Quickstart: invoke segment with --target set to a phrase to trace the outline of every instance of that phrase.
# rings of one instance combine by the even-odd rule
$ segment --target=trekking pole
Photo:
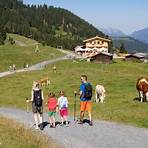
[[[75,95],[74,102],[74,121],[76,121],[76,99],[77,91],[74,91],[74,97]]]
[[[28,103],[30,102],[27,102],[29,99],[27,98],[26,97],[26,112],[29,113],[29,104]]]

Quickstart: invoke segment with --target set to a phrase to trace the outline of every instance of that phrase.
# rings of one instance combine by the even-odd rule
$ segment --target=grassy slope
[[[22,68],[24,64],[25,63],[30,65],[33,64],[40,62],[44,60],[52,59],[56,57],[63,56],[63,54],[50,47],[44,47],[40,45],[39,44],[40,53],[35,53],[36,44],[37,42],[33,40],[14,34],[9,34],[7,35],[11,37],[16,41],[16,45],[9,45],[7,41],[6,40],[7,45],[3,46],[0,46],[0,56],[1,62],[0,67],[0,71],[4,71],[8,70],[9,65],[11,65],[14,63],[16,64],[17,68]],[[44,138],[39,134],[34,133],[29,130],[26,130],[23,126],[19,125],[13,121],[0,117],[0,133],[4,133],[0,135],[0,147],[11,148],[34,148],[38,147],[42,148],[51,147],[59,147],[54,142],[48,139],[44,136]],[[21,45],[23,46],[19,46],[19,44]]]
[[[44,93],[45,98],[47,99],[47,94],[49,90],[58,93],[61,89],[65,91],[69,99],[69,103],[70,111],[72,114],[74,98],[73,91],[79,89],[80,79],[80,74],[87,74],[90,82],[92,82],[93,86],[97,84],[103,84],[107,91],[107,96],[105,104],[99,104],[93,103],[93,118],[116,121],[134,125],[142,127],[148,127],[148,120],[147,113],[148,115],[147,103],[141,103],[137,101],[133,101],[134,98],[138,96],[137,90],[136,90],[135,86],[137,79],[141,76],[147,75],[148,68],[148,64],[137,63],[125,62],[120,62],[108,65],[96,64],[89,63],[85,62],[73,63],[70,61],[64,61],[56,63],[57,69],[57,74],[52,73],[52,65],[49,65],[45,70],[36,72],[32,72],[22,73],[2,78],[0,80],[1,87],[0,92],[0,106],[8,106],[17,107],[25,109],[25,97],[30,96],[31,86],[33,81],[41,78],[45,76],[45,75],[49,75],[51,82],[51,86],[43,87]],[[79,113],[78,104],[77,106],[77,110]]]
[[[37,43],[38,42],[32,39],[27,38],[23,36],[17,34],[13,34],[9,33],[8,35],[7,33],[7,38],[10,37],[12,37],[14,41],[18,41],[21,42],[26,46],[28,46],[33,45]]]
[[[48,46],[43,47],[42,45],[39,45],[40,53],[35,53],[36,45],[34,45],[32,44],[36,42],[34,40],[28,39],[24,37],[13,34],[10,35],[14,37],[14,39],[20,40],[18,41],[24,42],[27,46],[9,45],[0,46],[0,57],[1,61],[0,68],[0,72],[8,70],[10,65],[15,64],[17,69],[19,68],[23,68],[24,64],[28,64],[31,65],[45,60],[49,60],[54,58],[56,57],[63,56],[64,54],[58,51],[51,47],[46,47]]]
[[[50,140],[44,135],[44,136],[38,133],[30,131],[31,130],[26,129],[21,125],[17,123],[12,120],[1,117],[0,118],[0,147],[7,148],[47,148],[51,147],[54,148],[58,148],[58,145],[54,143],[54,142]]]

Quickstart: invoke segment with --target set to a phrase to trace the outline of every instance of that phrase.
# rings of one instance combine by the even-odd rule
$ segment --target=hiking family
[[[56,121],[55,117],[58,112],[61,118],[61,122],[60,126],[64,126],[68,127],[68,100],[66,96],[65,95],[64,91],[61,91],[60,90],[58,99],[56,98],[54,93],[53,92],[49,92],[48,97],[48,99],[46,103],[48,110],[48,118],[51,129],[56,127]],[[91,109],[92,111],[92,104],[91,100],[92,96],[92,87],[91,83],[87,82],[87,76],[85,75],[81,75],[81,82],[80,89],[79,93],[75,93],[75,95],[79,95],[80,97],[80,119],[78,122],[78,124],[83,124],[84,113],[87,112],[88,112],[89,120],[89,125],[91,126],[93,125],[92,120]],[[28,102],[32,102],[32,110],[34,118],[35,124],[35,129],[38,129],[43,130],[44,127],[43,122],[43,106],[44,98],[42,88],[41,90],[38,82],[33,82],[33,84],[31,94],[31,98],[30,100],[26,100],[27,104]]]

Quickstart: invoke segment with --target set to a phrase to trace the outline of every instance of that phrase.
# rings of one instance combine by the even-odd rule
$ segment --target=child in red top
[[[56,111],[57,103],[57,99],[55,98],[55,94],[53,93],[49,93],[49,96],[47,104],[48,106],[48,113],[50,125],[51,128],[55,128],[56,124],[55,126],[55,119]]]

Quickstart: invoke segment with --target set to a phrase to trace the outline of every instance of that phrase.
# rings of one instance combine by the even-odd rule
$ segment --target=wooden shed
[[[113,55],[111,53],[101,52],[99,53],[98,53],[94,55],[89,56],[91,62],[92,61],[96,63],[112,63],[113,57]]]
[[[131,55],[127,55],[125,58],[126,61],[129,61],[140,62],[144,61],[144,56],[139,54],[129,54]]]

